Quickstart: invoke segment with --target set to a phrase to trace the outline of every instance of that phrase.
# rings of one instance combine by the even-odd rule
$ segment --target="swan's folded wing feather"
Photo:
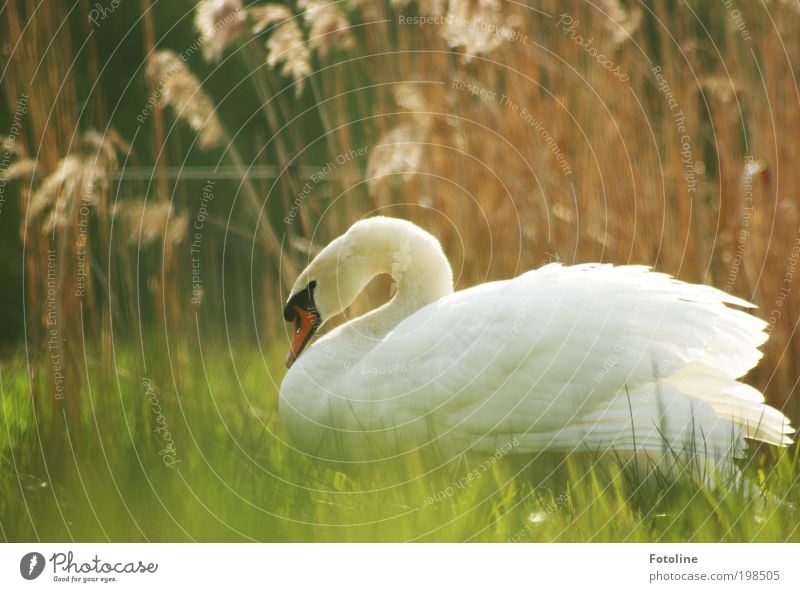
[[[365,404],[359,412],[364,420],[390,416],[405,422],[424,422],[441,434],[460,436],[464,442],[474,442],[476,436],[555,432],[570,428],[626,391],[637,391],[694,364],[701,364],[732,384],[762,357],[758,347],[766,338],[763,321],[725,305],[751,306],[747,302],[710,287],[683,283],[640,266],[585,265],[568,267],[552,264],[509,281],[485,284],[441,299],[403,321],[350,370],[356,374],[375,375],[374,370],[391,366],[405,369],[384,379],[369,380],[368,393],[357,393]],[[730,402],[716,404],[729,417],[736,417],[740,405],[733,393]],[[755,403],[752,390],[744,389],[741,396],[750,402],[740,407],[763,408],[763,399]],[[774,438],[778,429],[772,425],[768,431]],[[704,400],[700,391],[687,394]]]

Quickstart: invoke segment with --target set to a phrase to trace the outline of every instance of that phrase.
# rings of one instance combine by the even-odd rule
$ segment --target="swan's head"
[[[299,276],[293,287],[284,309],[284,319],[294,324],[292,343],[286,359],[287,368],[291,366],[321,326],[328,320],[343,312],[358,296],[372,278],[381,273],[390,273],[400,285],[401,277],[406,294],[413,294],[414,306],[418,307],[452,292],[452,271],[437,239],[409,221],[386,217],[373,217],[358,221],[344,234],[326,246]]]
[[[381,272],[375,268],[375,258],[380,236],[369,222],[377,218],[370,218],[356,223],[344,234],[327,245],[298,277],[292,289],[283,312],[285,320],[294,324],[292,343],[286,358],[286,366],[290,367],[310,341],[318,329],[328,320],[343,312],[355,299],[374,275]]]

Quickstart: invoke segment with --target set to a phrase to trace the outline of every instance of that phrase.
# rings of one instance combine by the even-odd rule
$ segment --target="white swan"
[[[737,380],[759,361],[766,323],[726,304],[749,308],[754,305],[708,286],[688,284],[638,266],[551,264],[506,281],[488,283],[454,293],[451,269],[437,239],[408,221],[377,216],[360,221],[326,247],[298,277],[284,310],[285,320],[294,322],[294,334],[280,395],[280,418],[296,447],[323,460],[351,462],[378,460],[403,454],[434,452],[445,459],[462,452],[531,454],[541,451],[607,450],[650,455],[690,454],[716,465],[741,455],[747,438],[783,446],[791,443],[792,426],[781,412],[767,405],[761,392]],[[390,302],[333,330],[309,346],[317,328],[346,309],[375,275],[392,274],[397,290]]]

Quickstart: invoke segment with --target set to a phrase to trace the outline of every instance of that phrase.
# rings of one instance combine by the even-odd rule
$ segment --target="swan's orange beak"
[[[319,325],[319,315],[314,311],[309,311],[299,306],[294,305],[294,329],[291,347],[288,352],[285,362],[287,368],[290,368],[315,333]]]

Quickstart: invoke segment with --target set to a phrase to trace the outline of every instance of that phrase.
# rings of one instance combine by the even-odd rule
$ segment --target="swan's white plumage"
[[[745,437],[780,445],[790,444],[791,425],[782,413],[765,404],[762,393],[738,380],[762,357],[758,348],[766,339],[764,322],[727,304],[750,308],[751,304],[712,287],[683,283],[642,266],[576,265],[551,264],[509,280],[489,283],[444,296],[399,320],[387,333],[379,321],[382,310],[337,328],[312,345],[289,371],[281,388],[281,416],[299,448],[326,459],[352,461],[373,460],[418,449],[448,456],[467,450],[491,453],[510,441],[516,454],[544,451],[603,450],[693,453],[726,460],[743,452]]]

